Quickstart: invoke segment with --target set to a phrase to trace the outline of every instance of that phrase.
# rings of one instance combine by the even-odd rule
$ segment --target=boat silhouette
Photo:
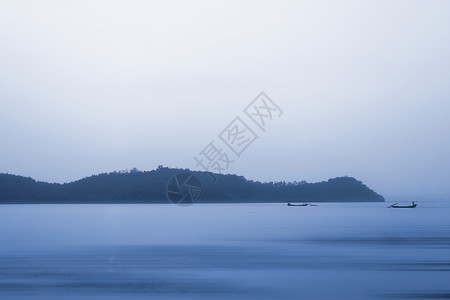
[[[412,202],[412,205],[397,205],[397,203],[395,203],[389,206],[388,208],[415,208],[417,205],[418,204],[413,201]]]

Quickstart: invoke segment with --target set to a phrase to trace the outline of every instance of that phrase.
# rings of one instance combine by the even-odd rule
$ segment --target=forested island
[[[339,177],[316,183],[300,182],[263,182],[248,180],[242,176],[227,174],[215,174],[185,169],[169,168],[160,166],[156,170],[144,171],[133,170],[98,174],[68,183],[61,184],[36,181],[32,178],[8,174],[0,174],[0,204],[33,204],[98,203],[170,203],[167,197],[168,182],[177,174],[189,172],[195,176],[201,183],[201,194],[200,203],[244,203],[291,202],[295,201],[308,202],[383,202],[384,198],[353,177]]]

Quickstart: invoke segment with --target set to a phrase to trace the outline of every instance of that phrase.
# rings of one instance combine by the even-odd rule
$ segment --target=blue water
[[[199,204],[186,208],[167,205],[0,205],[0,299],[300,299],[450,299],[450,202],[423,202],[415,209],[388,209],[386,203],[328,203],[313,207],[290,207],[280,204]]]

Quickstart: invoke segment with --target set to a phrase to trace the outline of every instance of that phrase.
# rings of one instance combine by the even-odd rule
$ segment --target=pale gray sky
[[[341,175],[355,176],[383,195],[450,195],[450,1],[52,1],[2,1],[0,7],[0,171],[52,182],[66,182],[97,173],[136,167],[142,170],[154,169],[160,164],[176,167],[195,168],[194,157],[228,125],[260,91],[265,91],[284,111],[283,116],[272,123],[229,169],[229,173],[237,173],[256,180],[297,180],[318,181]]]

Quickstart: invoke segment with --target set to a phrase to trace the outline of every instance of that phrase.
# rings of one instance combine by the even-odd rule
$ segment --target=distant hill
[[[160,167],[155,170],[142,172],[135,169],[127,172],[116,172],[99,174],[69,183],[62,184],[42,182],[38,182],[31,178],[7,174],[0,174],[0,204],[80,203],[169,203],[166,193],[169,180],[174,176],[182,172],[190,172],[198,178],[202,186],[202,196],[199,203],[247,203],[272,202],[383,202],[384,198],[353,177],[340,177],[317,183],[297,182],[292,183],[278,182],[263,183],[246,179],[242,176],[217,174],[179,169]]]

